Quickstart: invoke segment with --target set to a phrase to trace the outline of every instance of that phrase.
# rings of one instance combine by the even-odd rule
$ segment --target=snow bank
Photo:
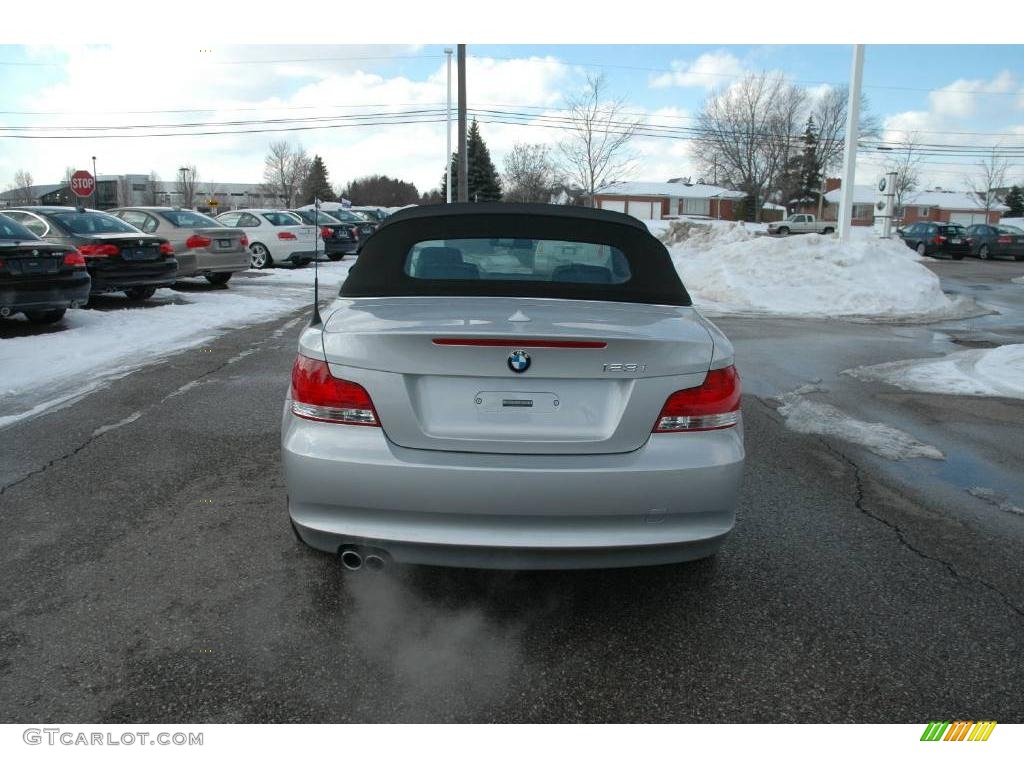
[[[968,315],[974,304],[966,299],[952,299],[943,293],[938,276],[916,261],[916,254],[899,241],[857,236],[844,245],[836,237],[811,234],[781,238],[758,236],[740,222],[717,222],[715,227],[693,222],[673,222],[661,235],[688,290],[699,308],[718,314],[765,314],[791,316],[930,320]]]
[[[0,323],[0,427],[40,413],[77,398],[103,384],[179,351],[196,347],[228,331],[269,320],[312,304],[313,267],[298,269],[279,269],[235,274],[227,290],[215,289],[202,280],[182,281],[177,289],[161,289],[146,305],[119,304],[120,293],[95,303],[96,307],[69,311],[58,326],[3,339],[6,331],[20,332],[27,323],[17,318]],[[321,297],[333,298],[353,261],[320,264]]]
[[[1024,399],[1024,343],[991,348],[952,353],[938,359],[913,359],[855,368],[843,372],[848,375],[867,381],[873,380],[886,382],[902,389],[927,393],[1007,397]]]

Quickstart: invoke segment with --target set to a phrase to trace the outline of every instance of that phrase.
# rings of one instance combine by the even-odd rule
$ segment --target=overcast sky
[[[127,46],[24,46],[0,45],[0,74],[4,78],[3,133],[31,134],[42,126],[57,134],[85,126],[103,127],[105,133],[126,133],[120,126],[154,126],[145,133],[173,132],[175,123],[240,123],[194,130],[261,130],[274,126],[250,122],[410,110],[418,120],[445,102],[444,46],[231,46],[210,52]],[[750,71],[780,70],[811,90],[848,81],[851,52],[850,46],[470,45],[467,83],[470,114],[478,116],[496,166],[516,141],[555,143],[563,134],[549,127],[497,124],[495,110],[555,114],[590,72],[604,72],[612,94],[627,98],[630,111],[647,114],[650,122],[689,127],[708,94]],[[194,163],[205,181],[259,183],[268,142],[286,138],[323,157],[335,186],[361,175],[384,173],[414,182],[422,192],[438,185],[444,162],[443,122],[397,125],[320,128],[306,131],[150,138],[0,139],[0,184],[4,189],[20,168],[30,171],[37,183],[57,183],[68,165],[88,169],[95,154],[99,174],[157,173],[165,180],[173,179],[179,166]],[[910,129],[932,143],[1024,145],[1024,48],[1017,46],[878,46],[867,46],[863,90],[892,140]],[[687,140],[648,137],[634,142],[641,161],[634,179],[661,181],[696,171]],[[957,158],[931,157],[923,167],[925,184],[962,189],[973,160],[957,164]],[[858,167],[859,182],[870,184],[877,169],[865,160]],[[1019,161],[1013,179],[1024,177],[1024,162]]]

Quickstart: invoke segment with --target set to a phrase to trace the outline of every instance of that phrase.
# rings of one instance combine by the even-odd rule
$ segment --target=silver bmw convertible
[[[731,342],[695,310],[665,248],[640,221],[620,213],[563,206],[482,203],[415,207],[391,215],[365,243],[335,302],[302,333],[283,416],[282,449],[292,527],[305,544],[340,556],[346,568],[378,568],[389,562],[504,569],[561,569],[663,564],[707,557],[717,550],[733,527],[744,462],[740,388]]]

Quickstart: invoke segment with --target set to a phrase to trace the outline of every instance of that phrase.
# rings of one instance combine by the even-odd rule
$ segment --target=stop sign
[[[95,189],[95,179],[87,170],[77,170],[71,177],[70,184],[72,192],[80,198],[90,197]]]

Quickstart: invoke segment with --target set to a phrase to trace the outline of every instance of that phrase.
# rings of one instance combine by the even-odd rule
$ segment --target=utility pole
[[[92,199],[92,206],[94,209],[98,208],[97,202],[98,200],[98,192],[99,184],[96,169],[96,156],[92,156],[93,173],[94,183]]]
[[[468,176],[467,139],[466,70],[466,44],[457,44],[458,96],[458,202],[468,202]]]
[[[864,45],[855,45],[851,72],[844,158],[844,172],[841,183],[841,196],[838,225],[840,242],[849,242],[853,206],[857,144],[859,131],[859,118],[864,51]]]
[[[451,169],[451,119],[452,97],[452,57],[453,51],[450,47],[443,50],[447,57],[447,97],[446,120],[446,137],[445,170],[446,202],[450,204],[452,202]]]

